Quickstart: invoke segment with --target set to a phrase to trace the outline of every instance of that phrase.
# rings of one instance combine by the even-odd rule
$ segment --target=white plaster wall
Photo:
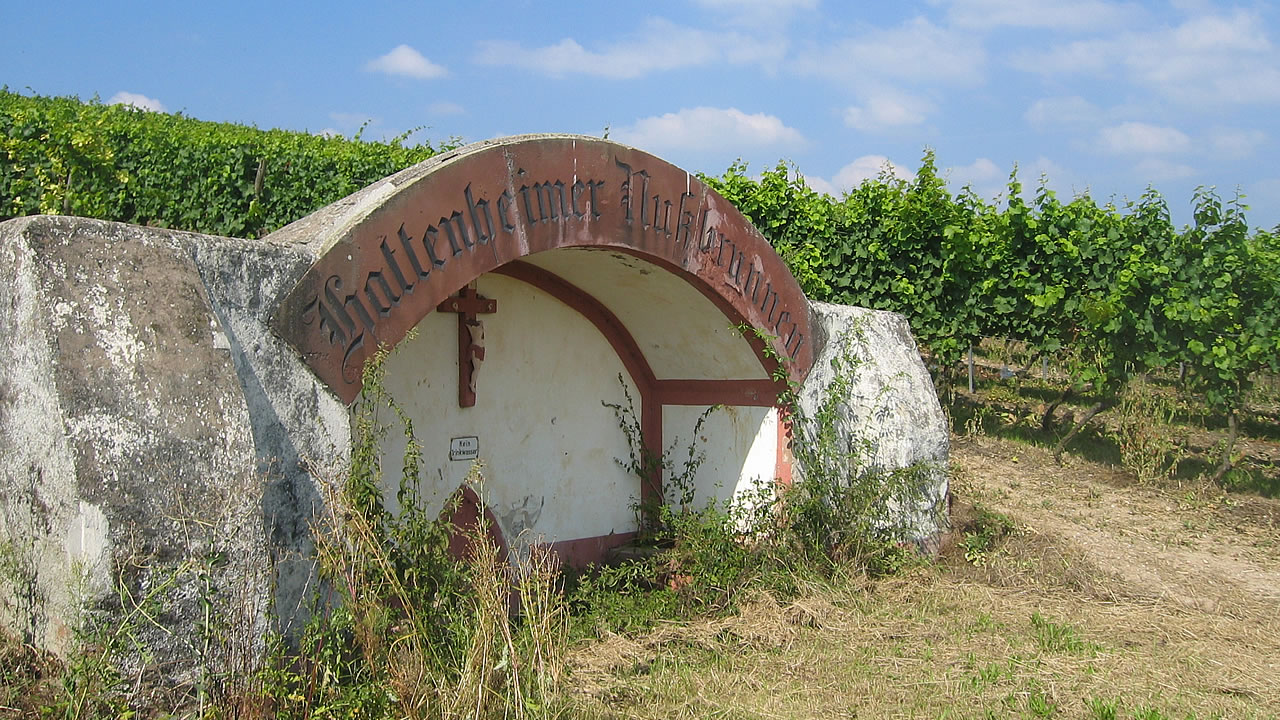
[[[751,490],[756,483],[771,483],[776,474],[777,432],[778,413],[775,408],[724,406],[712,412],[705,421],[698,435],[695,451],[704,453],[705,458],[694,476],[695,504],[700,507],[710,499],[720,502]],[[681,473],[689,456],[689,447],[698,418],[707,408],[692,406],[666,406],[663,410],[664,450],[674,447],[669,454],[675,473]],[[669,473],[666,487],[673,487]]]
[[[639,258],[614,250],[571,248],[530,255],[525,260],[559,275],[593,296],[617,315],[637,342],[658,379],[763,379],[769,377],[751,347],[714,303],[682,278]]]
[[[628,457],[628,446],[612,410],[601,402],[624,403],[622,376],[639,412],[639,396],[616,353],[599,331],[575,310],[526,283],[500,275],[481,276],[477,292],[498,302],[497,313],[481,316],[485,326],[486,356],[478,374],[476,407],[458,408],[457,315],[432,312],[417,325],[417,337],[399,344],[386,366],[386,386],[414,419],[416,434],[423,449],[423,492],[436,509],[463,482],[471,463],[448,460],[450,437],[477,436],[484,465],[484,495],[509,543],[526,530],[550,542],[634,531],[636,524],[632,504],[639,495],[639,479],[622,469],[615,459]],[[382,443],[388,501],[393,505],[405,441],[402,433],[393,430]]]

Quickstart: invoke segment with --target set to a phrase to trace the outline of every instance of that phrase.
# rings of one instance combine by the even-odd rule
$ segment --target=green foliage
[[[812,299],[902,311],[910,318],[916,335],[950,366],[979,334],[985,307],[970,303],[972,284],[981,278],[984,247],[974,243],[980,200],[968,192],[958,201],[951,197],[936,169],[934,154],[928,151],[913,181],[904,181],[887,172],[864,183],[839,200],[815,193],[794,170],[783,163],[764,173],[758,181],[748,178],[743,163],[732,165],[722,178],[703,178],[740,209],[772,243]]]
[[[525,548],[516,569],[490,540],[483,522],[471,529],[455,528],[449,520],[461,499],[461,491],[446,501],[444,513],[434,514],[417,491],[421,458],[410,418],[384,388],[382,371],[387,352],[381,348],[365,366],[361,398],[355,413],[352,462],[343,478],[326,479],[325,517],[314,533],[321,577],[328,592],[303,637],[297,654],[278,652],[260,676],[264,695],[278,718],[307,717],[359,718],[544,717],[555,715],[567,637],[566,607],[549,549],[535,544]],[[378,451],[383,437],[393,429],[404,433],[408,442],[400,464],[399,513],[388,512],[382,500],[383,460]],[[470,545],[464,561],[449,554],[453,533],[464,532]],[[481,465],[475,465],[467,480],[483,494]],[[510,614],[514,597],[520,600],[520,615]]]
[[[398,140],[388,143],[364,142],[277,130],[265,131],[234,124],[204,122],[181,116],[68,98],[31,97],[0,90],[0,220],[38,213],[69,214],[237,237],[250,237],[270,232],[394,172],[431,157],[437,150],[429,145],[405,146]]]
[[[1041,182],[1031,199],[1026,198],[1016,168],[1009,177],[1003,207],[984,201],[968,188],[951,196],[939,175],[934,154],[927,150],[911,181],[885,171],[837,199],[811,191],[796,170],[782,163],[752,180],[741,161],[707,183],[736,205],[767,237],[813,299],[902,312],[932,359],[941,390],[948,391],[963,353],[985,336],[1022,342],[1034,358],[1050,355],[1068,372],[1073,393],[1090,389],[1099,400],[1091,415],[1114,406],[1129,383],[1150,371],[1183,365],[1189,372],[1189,388],[1202,394],[1210,408],[1235,426],[1244,398],[1260,370],[1280,371],[1280,243],[1275,232],[1249,231],[1240,198],[1224,204],[1211,189],[1199,189],[1193,198],[1195,224],[1179,232],[1173,228],[1166,201],[1152,188],[1122,206],[1098,205],[1087,193],[1063,202]],[[1232,465],[1229,442],[1218,478]]]
[[[1039,647],[1046,652],[1078,654],[1090,654],[1096,652],[1097,646],[1087,643],[1080,638],[1077,630],[1071,625],[1052,621],[1044,617],[1037,611],[1032,614],[1030,620],[1035,638]]]
[[[1275,312],[1280,306],[1280,272],[1275,235],[1260,232],[1250,237],[1240,197],[1224,205],[1212,190],[1198,189],[1195,198],[1195,224],[1180,235],[1172,254],[1171,286],[1163,306],[1165,333],[1173,358],[1186,363],[1195,386],[1202,390],[1209,407],[1225,413],[1238,412],[1258,370],[1280,368],[1280,330]]]
[[[648,629],[660,620],[676,618],[684,615],[679,596],[674,590],[658,582],[659,572],[653,559],[625,561],[615,566],[594,566],[569,578],[566,583],[566,595],[573,623],[573,635],[577,637],[596,637],[614,633],[637,633]]]
[[[746,588],[760,585],[785,595],[796,592],[802,578],[829,579],[843,572],[889,573],[911,562],[916,552],[910,543],[920,520],[924,494],[935,479],[935,468],[917,467],[890,472],[871,463],[872,445],[837,425],[838,408],[848,401],[853,378],[862,362],[851,350],[837,361],[835,378],[815,417],[809,418],[795,403],[794,387],[780,395],[793,429],[792,452],[804,471],[803,479],[788,487],[770,478],[722,503],[696,504],[693,480],[702,457],[695,438],[713,406],[700,416],[681,467],[669,459],[678,442],[661,455],[645,455],[646,444],[628,394],[626,405],[612,405],[631,450],[628,459],[618,462],[644,480],[654,467],[669,472],[661,505],[650,510],[657,521],[649,529],[647,539],[659,549],[650,559],[628,564],[624,574],[605,569],[580,582],[575,602],[580,612],[593,613],[602,588],[622,586],[626,595],[658,592],[663,603],[673,592],[684,612],[730,610]],[[644,620],[612,620],[613,606],[604,603],[605,613],[616,626]],[[778,357],[780,382],[787,372]],[[645,603],[634,604],[642,614]]]
[[[1014,521],[1006,515],[989,509],[977,503],[973,508],[972,522],[964,529],[960,542],[966,561],[981,568],[987,564],[990,554],[998,547],[1001,542],[1014,531]]]
[[[892,471],[872,463],[875,449],[870,441],[840,424],[840,412],[850,396],[852,383],[864,360],[851,350],[861,341],[846,337],[835,341],[849,350],[833,360],[834,377],[812,416],[795,406],[790,409],[793,439],[791,451],[804,476],[780,497],[780,507],[770,511],[785,516],[784,532],[771,535],[779,545],[776,556],[801,564],[831,569],[851,563],[877,573],[893,570],[902,561],[901,552],[915,528],[915,514],[937,469],[922,465]]]
[[[1118,720],[1119,701],[1115,699],[1107,700],[1100,697],[1093,697],[1084,700],[1085,706],[1090,712],[1094,720]]]

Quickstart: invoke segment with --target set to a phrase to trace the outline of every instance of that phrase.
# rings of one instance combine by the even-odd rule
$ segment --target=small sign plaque
[[[464,437],[456,437],[451,439],[449,457],[451,461],[474,460],[478,458],[479,452],[479,444],[478,437],[474,436],[466,436]]]

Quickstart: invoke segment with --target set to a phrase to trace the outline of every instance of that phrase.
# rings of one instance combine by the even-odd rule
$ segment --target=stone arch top
[[[303,242],[319,257],[275,310],[271,322],[276,331],[299,351],[310,367],[346,403],[358,396],[363,362],[381,344],[393,346],[438,304],[479,276],[530,254],[567,247],[602,247],[634,254],[688,281],[713,302],[732,323],[746,323],[770,337],[774,351],[786,358],[789,375],[798,382],[806,376],[815,356],[809,304],[788,268],[758,231],[731,204],[695,176],[645,152],[599,138],[565,135],[533,135],[483,142],[438,156],[386,179],[269,236],[271,242]],[[766,368],[771,364],[756,343]]]

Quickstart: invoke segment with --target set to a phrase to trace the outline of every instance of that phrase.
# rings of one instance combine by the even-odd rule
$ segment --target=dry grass
[[[1280,563],[1266,552],[1237,552],[1231,565],[1207,560],[1238,537],[1263,543],[1269,528],[1241,521],[1201,527],[1220,511],[1089,475],[1102,469],[1078,465],[1064,473],[1027,458],[1026,448],[986,440],[984,448],[956,448],[961,472],[955,518],[962,533],[967,503],[977,500],[1014,518],[1016,530],[976,568],[952,545],[937,563],[888,580],[853,583],[786,604],[761,595],[734,617],[661,627],[640,637],[614,637],[577,649],[570,659],[571,680],[582,715],[627,718],[945,718],[1022,717],[1095,718],[1090,699],[1114,704],[1121,719],[1146,710],[1167,718],[1275,718],[1280,708],[1280,602],[1251,590],[1247,575],[1270,577]],[[1195,547],[1161,547],[1165,527],[1200,526]],[[1090,496],[1103,513],[1079,515]],[[1063,634],[1058,643],[1046,640],[1045,627]]]
[[[59,683],[62,667],[60,662],[51,654],[22,643],[6,632],[0,630],[0,719],[38,717],[41,708],[52,705],[60,690]]]
[[[558,567],[548,546],[519,542],[520,559],[515,568],[481,525],[466,529],[468,540],[466,585],[466,631],[460,653],[434,645],[427,625],[438,620],[413,600],[418,596],[402,582],[387,544],[368,517],[354,508],[347,497],[330,483],[326,495],[327,526],[317,533],[317,554],[323,567],[332,568],[354,622],[353,642],[362,652],[365,666],[393,691],[395,716],[416,720],[439,718],[540,718],[554,713],[567,640],[567,614],[558,587]],[[519,604],[522,622],[519,629],[512,623],[513,609]],[[480,465],[473,466],[469,482],[480,483]]]

